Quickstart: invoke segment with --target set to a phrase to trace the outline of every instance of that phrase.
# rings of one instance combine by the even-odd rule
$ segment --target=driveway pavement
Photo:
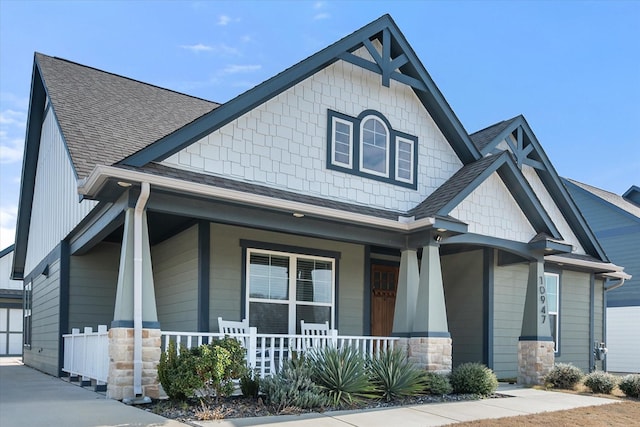
[[[107,398],[103,395],[77,386],[22,365],[18,358],[0,358],[0,427],[28,427],[49,426],[72,427],[182,427],[186,425]],[[386,427],[400,424],[404,427],[440,426],[465,421],[506,417],[569,409],[618,402],[612,399],[537,390],[515,386],[501,385],[498,391],[514,397],[498,399],[486,399],[477,401],[431,404],[362,411],[342,411],[286,416],[277,416],[194,422],[190,424],[205,427],[237,427],[266,425],[272,427]]]
[[[124,404],[118,401],[108,399],[103,395],[67,382],[22,365],[20,359],[1,357],[0,362],[0,427],[148,427],[183,427],[187,425]]]

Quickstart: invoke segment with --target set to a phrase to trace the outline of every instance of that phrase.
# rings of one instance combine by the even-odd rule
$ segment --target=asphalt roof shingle
[[[428,217],[432,217],[438,215],[440,210],[444,207],[474,180],[497,160],[503,156],[500,155],[492,155],[483,158],[477,161],[466,165],[458,171],[442,185],[438,188],[420,204],[408,212],[409,215],[413,215],[417,219]]]
[[[36,60],[49,97],[64,137],[78,178],[85,178],[97,164],[111,165],[125,158],[216,108],[219,104],[158,87],[58,58],[36,53]]]
[[[516,120],[519,116],[513,118],[499,122],[488,127],[478,131],[471,134],[470,135],[471,140],[477,148],[481,151],[495,139],[499,134]]]

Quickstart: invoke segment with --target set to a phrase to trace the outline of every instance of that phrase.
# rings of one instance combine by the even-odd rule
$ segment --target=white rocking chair
[[[247,362],[249,359],[249,351],[256,351],[256,366],[251,367],[263,371],[265,376],[268,376],[272,374],[275,367],[273,356],[267,349],[264,353],[255,348],[251,349],[249,344],[250,342],[249,336],[250,330],[248,318],[241,321],[232,321],[224,320],[218,316],[219,332],[239,340],[241,344],[247,351]]]
[[[301,320],[301,333],[303,336],[303,348],[305,351],[314,348],[322,348],[328,345],[329,339],[329,325],[328,321],[323,323],[307,323],[303,320]]]

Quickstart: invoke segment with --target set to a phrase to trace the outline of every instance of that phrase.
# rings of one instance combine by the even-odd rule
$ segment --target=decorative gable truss
[[[565,217],[556,221],[566,221],[586,253],[595,256],[604,261],[609,260],[567,191],[534,133],[524,117],[520,115],[508,120],[500,122],[470,135],[474,144],[483,156],[488,156],[506,152],[510,153],[515,160],[515,164],[533,188],[539,187],[541,183],[544,187],[544,193],[537,196],[550,196],[550,202],[556,206],[546,206],[547,209]]]

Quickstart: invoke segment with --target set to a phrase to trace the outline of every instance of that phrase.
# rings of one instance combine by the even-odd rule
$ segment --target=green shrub
[[[581,370],[572,364],[558,363],[552,369],[544,378],[545,383],[549,384],[553,387],[563,389],[572,389],[580,382],[584,375]]]
[[[630,374],[623,377],[620,381],[618,385],[619,389],[628,397],[640,398],[640,374]]]
[[[306,409],[323,408],[328,404],[328,400],[321,387],[316,384],[312,381],[312,369],[309,362],[304,358],[297,358],[285,362],[282,369],[277,375],[260,380],[260,387],[262,391],[266,396],[267,403],[271,405],[276,412],[280,412],[286,408],[295,408]]]
[[[493,371],[484,365],[479,363],[463,363],[452,370],[450,377],[450,382],[454,393],[467,393],[481,395],[488,395],[492,393],[497,389],[498,383],[497,379]]]
[[[384,399],[388,401],[398,398],[408,396],[414,396],[420,394],[424,388],[424,378],[423,371],[415,367],[412,363],[408,361],[406,354],[398,349],[393,349],[395,350],[382,352],[369,361],[368,366],[371,382]]]
[[[247,371],[240,379],[240,388],[243,396],[248,397],[257,398],[259,393],[260,385],[260,379],[258,374],[254,370],[247,369]]]
[[[584,380],[583,383],[586,387],[590,388],[593,393],[599,393],[610,394],[615,387],[617,383],[617,377],[608,373],[600,371],[596,371],[587,375]]]
[[[341,349],[330,347],[325,348],[310,352],[310,359],[313,372],[312,378],[315,383],[321,386],[329,398],[333,406],[339,406],[343,404],[351,405],[363,397],[375,397],[375,389],[370,382],[366,369],[364,357],[351,347],[345,347]]]
[[[164,390],[171,399],[178,400],[183,400],[196,394],[206,398],[210,396],[225,396],[231,394],[233,387],[232,379],[238,378],[244,374],[246,370],[244,355],[244,350],[238,341],[232,338],[225,337],[224,339],[215,341],[210,344],[188,349],[182,346],[178,355],[175,343],[170,342],[167,351],[161,355],[161,359],[158,368],[158,375]]]
[[[450,394],[453,389],[450,383],[449,379],[446,375],[440,374],[433,372],[425,372],[424,377],[425,386],[424,387],[424,392],[433,395],[443,395]]]

